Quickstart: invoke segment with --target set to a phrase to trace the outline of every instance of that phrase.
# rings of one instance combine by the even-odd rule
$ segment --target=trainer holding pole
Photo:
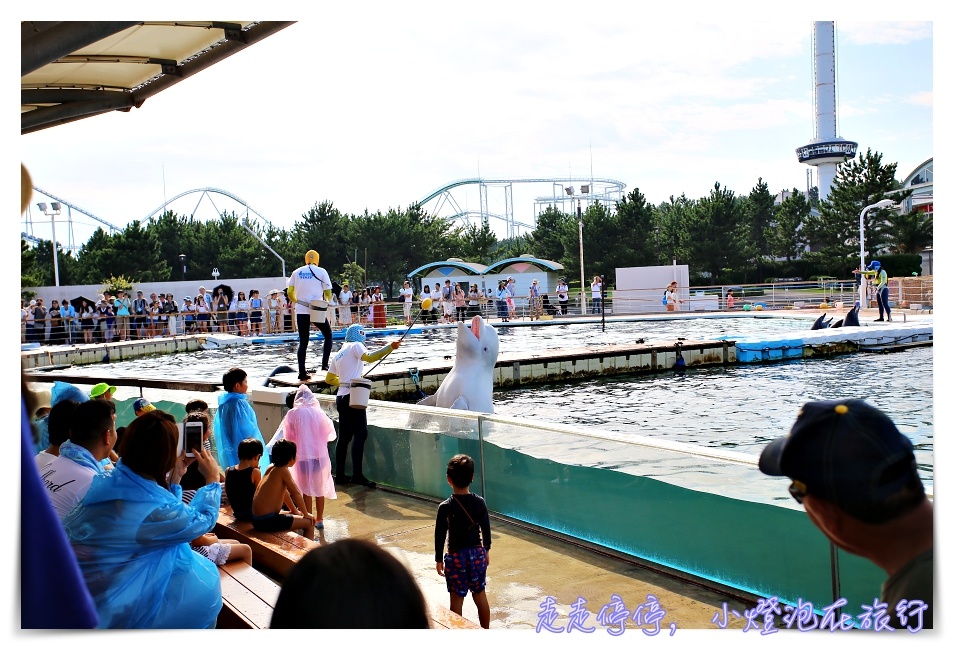
[[[319,253],[310,249],[305,255],[305,264],[291,273],[287,283],[288,298],[295,303],[296,322],[299,338],[299,344],[297,352],[298,368],[298,380],[307,381],[309,376],[304,367],[312,322],[316,324],[324,339],[321,369],[327,371],[332,347],[332,330],[327,318],[327,308],[332,295],[332,283],[326,270],[319,266]]]

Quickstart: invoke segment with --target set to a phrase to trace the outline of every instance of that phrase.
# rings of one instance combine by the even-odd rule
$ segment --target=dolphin
[[[417,404],[487,413],[494,413],[492,394],[493,390],[493,373],[499,350],[499,342],[496,330],[480,316],[475,316],[472,320],[469,328],[462,322],[457,323],[457,345],[455,362],[450,372],[442,382],[436,393],[421,400]]]
[[[856,303],[849,312],[845,316],[843,325],[844,327],[855,326],[861,326],[858,318],[858,313],[861,307],[859,303]]]
[[[843,327],[844,319],[840,319],[836,321],[829,327],[834,328],[839,328]]]
[[[813,330],[824,329],[829,327],[831,323],[832,319],[830,317],[826,322],[825,319],[826,313],[823,313],[813,324],[810,329]]]

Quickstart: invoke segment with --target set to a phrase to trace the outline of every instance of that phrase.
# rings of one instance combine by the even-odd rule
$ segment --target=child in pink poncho
[[[315,528],[323,529],[323,514],[325,498],[337,499],[332,476],[328,443],[336,439],[336,435],[333,423],[325,413],[307,385],[303,384],[298,388],[294,398],[293,407],[285,416],[270,444],[282,438],[295,442],[297,449],[297,460],[291,469],[302,492],[306,509],[311,512],[313,498],[315,503]]]

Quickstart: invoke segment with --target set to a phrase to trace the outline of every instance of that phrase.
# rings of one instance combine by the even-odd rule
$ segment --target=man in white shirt
[[[402,303],[403,301],[403,313],[406,325],[410,326],[412,322],[411,315],[413,296],[413,290],[409,280],[404,280],[403,287],[400,292]]]
[[[115,406],[113,402],[106,400],[90,400],[75,407],[70,434],[70,440],[63,442],[59,450],[59,455],[40,471],[41,481],[48,492],[53,508],[61,520],[83,499],[94,477],[106,473],[101,463],[109,454],[117,440]]]
[[[73,418],[73,413],[79,402],[68,399],[62,399],[52,407],[46,419],[46,426],[50,446],[36,454],[35,459],[37,469],[41,471],[47,465],[59,456],[60,446],[69,439]]]
[[[442,322],[446,323],[450,323],[454,322],[454,305],[453,300],[454,292],[449,279],[445,281],[444,286],[441,291]]]
[[[311,301],[317,300],[332,301],[332,285],[329,275],[322,267],[318,266],[319,254],[312,249],[305,254],[305,265],[292,272],[287,284],[289,297],[295,304],[296,321],[299,337],[299,344],[297,354],[299,380],[304,381],[309,378],[305,368],[305,362],[311,327]],[[322,315],[316,324],[324,339],[321,369],[327,371],[332,347],[332,330],[327,318],[327,308],[321,310]]]

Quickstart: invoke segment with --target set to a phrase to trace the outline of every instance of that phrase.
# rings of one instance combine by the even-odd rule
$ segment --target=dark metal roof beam
[[[115,110],[123,110],[127,111],[135,105],[132,95],[128,93],[111,93],[111,97],[90,101],[66,103],[48,107],[39,108],[21,114],[21,134],[25,134],[54,125],[62,124],[82,118]]]
[[[99,22],[66,21],[57,23],[47,29],[37,32],[28,38],[21,38],[21,77],[74,52],[131,27],[142,24],[142,21],[132,22],[111,21]]]
[[[29,105],[56,104],[70,102],[82,102],[102,100],[107,97],[128,97],[129,93],[120,90],[90,89],[43,88],[21,90],[21,105]]]

